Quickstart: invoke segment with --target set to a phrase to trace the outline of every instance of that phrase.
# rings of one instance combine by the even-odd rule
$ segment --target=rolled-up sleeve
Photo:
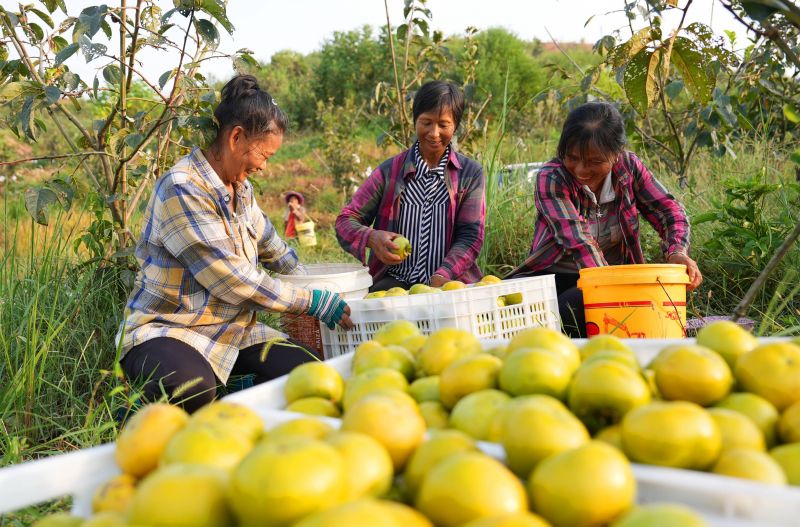
[[[251,309],[263,309],[279,312],[304,313],[310,302],[310,291],[271,278],[266,271],[252,264],[247,258],[236,253],[234,243],[226,228],[216,202],[207,192],[187,180],[161,185],[157,190],[158,194],[154,212],[158,222],[162,241],[167,251],[175,257],[211,295],[227,303]],[[267,238],[269,230],[265,225],[262,229],[262,238]],[[265,247],[274,242],[270,236],[265,243]],[[279,256],[272,263],[281,261]]]
[[[342,248],[365,264],[367,263],[366,249],[369,236],[372,230],[371,226],[375,220],[385,188],[385,178],[379,166],[372,173],[358,189],[350,202],[342,210],[336,220],[335,226],[337,238]]]

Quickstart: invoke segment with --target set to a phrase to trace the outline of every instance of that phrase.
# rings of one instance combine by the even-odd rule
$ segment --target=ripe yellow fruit
[[[635,507],[619,519],[611,523],[609,527],[710,527],[708,523],[698,514],[686,506],[671,504],[650,504]]]
[[[409,492],[412,497],[416,496],[427,473],[439,462],[456,453],[470,451],[476,451],[477,448],[473,439],[458,430],[438,430],[431,432],[430,437],[415,450],[409,460],[404,473],[404,481]]]
[[[250,438],[239,434],[236,430],[224,428],[206,423],[197,423],[184,427],[173,436],[165,448],[160,461],[160,465],[183,464],[199,464],[211,466],[225,470],[229,470],[236,466],[253,447],[253,443]]]
[[[408,295],[408,291],[401,287],[395,287],[391,288],[385,292],[384,297],[406,296]]]
[[[558,453],[544,460],[535,468],[528,482],[528,489],[533,509],[556,527],[588,527],[607,524],[633,506],[636,494],[636,483],[630,463],[619,450],[603,442],[592,441],[577,448]]]
[[[785,443],[791,443],[800,442],[800,400],[785,409],[780,418],[778,424],[778,430],[781,440]]]
[[[583,361],[595,353],[603,351],[614,351],[629,354],[635,359],[636,357],[631,348],[619,338],[610,334],[602,334],[591,337],[579,350],[581,358]]]
[[[408,389],[408,393],[414,398],[417,403],[421,403],[427,401],[440,401],[440,393],[439,389],[440,383],[440,376],[429,376],[417,379],[411,383]]]
[[[759,428],[749,418],[742,414],[733,410],[716,407],[707,410],[716,423],[720,431],[722,443],[722,451],[735,448],[742,448],[764,452],[766,449],[764,437]]]
[[[94,514],[80,525],[83,527],[127,527],[128,525],[127,516],[123,513],[111,511],[107,511]]]
[[[449,419],[449,427],[459,430],[478,440],[489,440],[490,432],[496,415],[512,398],[500,390],[488,389],[472,393],[461,399],[452,410]]]
[[[189,415],[179,407],[163,403],[153,403],[145,406],[136,413],[126,424],[116,440],[115,459],[122,471],[135,477],[141,478],[156,468],[158,464],[165,447],[174,434],[184,427],[189,420]]]
[[[423,440],[426,428],[424,420],[414,400],[403,392],[383,392],[369,395],[359,400],[346,412],[342,421],[342,430],[360,432],[368,435],[377,440],[388,452],[392,460],[395,470],[401,470],[411,454]]]
[[[428,527],[432,527],[430,521],[420,514],[407,506],[383,500],[367,499],[362,499],[338,505],[334,507],[308,516],[291,527]]]
[[[81,517],[71,515],[67,513],[54,513],[37,520],[33,525],[33,527],[79,527],[84,523],[85,519]]]
[[[521,304],[523,301],[523,297],[522,293],[512,293],[504,296],[505,304],[508,306]]]
[[[400,345],[406,339],[412,336],[416,336],[421,334],[420,330],[416,324],[412,322],[404,320],[396,320],[382,326],[375,334],[373,339],[384,345]]]
[[[716,474],[752,480],[771,485],[783,485],[787,484],[787,478],[779,464],[766,452],[740,448],[735,448],[723,451],[711,471]]]
[[[421,348],[424,344],[428,337],[425,335],[420,334],[418,335],[413,335],[406,338],[399,344],[412,353],[413,356],[416,357]]]
[[[697,334],[696,339],[697,344],[704,346],[720,354],[729,366],[733,370],[739,357],[745,353],[755,348],[758,344],[757,338],[736,323],[728,320],[714,322],[700,329]]]
[[[484,283],[485,284],[496,284],[502,282],[502,281],[499,277],[489,274],[491,275],[486,275],[482,277],[480,281]]]
[[[235,525],[235,520],[226,498],[228,475],[226,471],[205,465],[177,464],[159,468],[141,481],[132,501],[129,518],[131,525],[145,525],[155,527],[226,527]]]
[[[628,352],[617,350],[601,350],[594,352],[583,360],[582,365],[590,364],[596,361],[610,360],[615,361],[637,372],[640,371],[640,367],[639,362],[636,356],[633,352]]]
[[[341,455],[346,469],[344,476],[345,481],[344,500],[352,500],[363,497],[380,497],[386,494],[391,487],[394,473],[392,461],[387,451],[373,438],[364,434],[353,432],[338,431],[327,437],[326,442],[332,445]]]
[[[192,414],[189,425],[206,423],[234,431],[238,434],[249,439],[254,442],[264,434],[264,423],[262,418],[252,409],[245,405],[218,400],[210,403]]]
[[[341,416],[341,412],[334,402],[327,399],[319,397],[307,397],[296,400],[287,406],[286,410],[288,411],[312,415],[331,417],[337,418]]]
[[[353,359],[352,366],[354,374],[360,374],[372,369],[381,368],[395,369],[404,375],[409,380],[413,380],[415,372],[415,363],[414,356],[404,347],[397,345],[387,345],[377,349],[363,349],[355,354]]]
[[[425,401],[419,404],[419,410],[424,420],[427,429],[440,429],[447,428],[449,423],[449,415],[446,408],[442,405],[440,401]]]
[[[764,436],[767,447],[772,447],[776,442],[777,430],[777,425],[779,418],[779,413],[771,403],[762,397],[755,394],[744,392],[739,393],[732,393],[727,397],[718,403],[715,407],[727,408],[741,413],[751,419],[759,428]]]
[[[702,470],[707,468],[715,462],[721,450],[722,442],[720,431],[715,421],[705,409],[693,403],[681,401],[654,402],[630,411],[622,420],[622,442],[625,453],[632,461],[655,465]]]
[[[412,247],[410,241],[406,237],[400,236],[396,236],[391,242],[398,248],[391,251],[402,259],[408,258],[412,252]]]
[[[537,328],[532,328],[521,331],[512,338],[508,345],[508,352],[510,353],[521,348],[542,348],[557,352],[563,355],[566,359],[571,368],[571,371],[575,371],[580,363],[580,354],[578,349],[569,337],[561,333],[546,327],[539,327]]]
[[[509,353],[503,361],[498,378],[500,389],[514,396],[530,394],[544,394],[563,400],[565,396],[572,375],[575,370],[565,356],[559,352],[541,348],[517,348]]]
[[[461,358],[448,365],[439,376],[439,389],[440,399],[445,407],[452,409],[461,398],[471,393],[486,389],[496,388],[498,373],[503,363],[500,359],[491,355],[481,353]]]
[[[664,399],[689,401],[704,406],[712,405],[727,396],[733,384],[733,378],[730,368],[721,356],[708,348],[695,345],[678,345],[665,348],[659,353],[650,366],[655,373],[655,379],[659,392]]]
[[[481,349],[480,341],[471,333],[465,330],[454,328],[442,328],[430,335],[417,356],[417,364],[418,376],[439,375],[449,365],[460,358],[479,353]]]
[[[593,433],[603,428],[620,422],[625,415],[631,410],[649,403],[651,399],[650,389],[640,373],[617,361],[605,360],[594,360],[581,365],[575,373],[570,383],[568,395],[568,406],[572,411],[587,427]]]
[[[383,345],[375,340],[369,340],[363,342],[356,347],[354,353],[354,361],[361,353],[379,350],[383,348]]]
[[[552,527],[546,521],[537,515],[529,512],[524,512],[505,515],[486,517],[466,523],[461,527]]]
[[[439,292],[439,289],[430,286],[426,284],[419,283],[412,285],[409,289],[409,295],[421,294],[434,293]]]
[[[580,446],[589,441],[589,434],[584,425],[558,400],[546,395],[533,395],[516,398],[505,405],[501,414],[501,429],[500,433],[507,458],[508,465],[519,477],[526,478],[541,460],[553,454]],[[538,431],[532,435],[531,430]]]
[[[760,345],[739,357],[735,368],[736,378],[743,390],[762,396],[774,405],[778,411],[782,411],[789,406],[800,399],[800,346],[789,342],[772,342]]]
[[[594,437],[595,440],[602,441],[617,448],[621,451],[623,451],[621,426],[619,423],[602,429]]]
[[[309,397],[320,397],[328,399],[336,403],[341,400],[343,391],[343,381],[339,372],[329,365],[323,362],[308,362],[295,367],[289,374],[286,380],[284,392],[287,403],[291,403],[298,399]]]
[[[318,440],[300,440],[280,443],[262,442],[233,470],[229,485],[228,497],[240,525],[260,525],[273,526],[290,524],[312,513],[326,509],[340,503],[345,486],[345,467],[341,455],[333,446]]]
[[[501,463],[481,453],[473,452],[464,452],[449,456],[433,466],[424,478],[415,502],[417,509],[433,521],[439,527],[457,527],[476,519],[504,514],[519,513],[527,511],[528,501],[523,484]]]
[[[132,501],[133,496],[135,492],[137,481],[134,477],[128,474],[121,474],[112,478],[98,487],[95,491],[92,501],[92,511],[96,513],[103,512],[119,512],[123,513],[127,511]]]
[[[344,391],[344,396],[342,402],[343,409],[346,413],[351,406],[361,398],[371,393],[389,390],[396,390],[404,392],[408,389],[408,381],[401,373],[396,370],[385,368],[376,368],[354,376],[347,380]]]
[[[462,289],[466,288],[466,284],[457,280],[449,281],[442,285],[442,291],[450,291],[455,290]]]
[[[262,442],[280,443],[281,442],[291,442],[306,439],[323,439],[335,430],[332,426],[318,419],[310,417],[302,417],[281,423],[273,428],[267,433]]]
[[[769,451],[769,455],[780,465],[786,476],[787,482],[791,485],[800,486],[800,443],[792,443],[775,447]]]

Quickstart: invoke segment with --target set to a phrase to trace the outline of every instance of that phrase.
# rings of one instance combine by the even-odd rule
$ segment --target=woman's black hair
[[[414,98],[412,109],[413,119],[415,123],[422,113],[433,112],[439,113],[446,108],[452,112],[456,130],[458,128],[464,109],[464,96],[454,83],[438,80],[427,82],[417,90]]]
[[[611,157],[623,152],[627,142],[623,118],[619,111],[611,104],[603,102],[590,102],[577,107],[570,111],[564,124],[557,148],[557,157],[563,160],[572,149],[577,147],[580,157],[585,159],[589,146],[593,146],[603,153]]]
[[[249,137],[258,137],[269,134],[284,134],[288,127],[288,120],[283,111],[279,108],[270,94],[259,87],[257,79],[251,75],[238,75],[226,83],[221,92],[221,100],[214,112],[220,130],[226,130],[240,125]]]

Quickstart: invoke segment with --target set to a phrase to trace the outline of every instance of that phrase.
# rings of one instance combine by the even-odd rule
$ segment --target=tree
[[[134,239],[129,229],[130,219],[148,189],[150,183],[192,145],[212,137],[215,129],[210,110],[216,103],[215,93],[198,70],[202,61],[225,56],[215,51],[220,40],[219,27],[231,33],[234,29],[227,17],[223,0],[176,0],[174,8],[163,11],[156,0],[121,0],[117,7],[102,5],[87,7],[79,13],[69,13],[65,0],[42,0],[36,4],[21,5],[16,13],[0,7],[0,101],[8,110],[7,126],[19,137],[34,143],[44,133],[53,128],[66,142],[70,151],[37,157],[58,163],[71,174],[54,178],[41,188],[29,190],[25,198],[29,210],[38,223],[47,223],[46,209],[57,202],[68,208],[74,193],[70,175],[81,171],[90,182],[96,219],[82,239],[98,258],[129,256]],[[137,57],[145,48],[154,48],[173,55],[175,67],[152,79],[142,73]],[[83,79],[68,66],[82,57],[87,63],[99,61],[102,73],[92,79]],[[232,57],[236,64],[255,63],[247,50],[240,50]],[[67,18],[57,26],[51,16],[58,10]],[[14,166],[34,159],[17,159],[3,163]]]

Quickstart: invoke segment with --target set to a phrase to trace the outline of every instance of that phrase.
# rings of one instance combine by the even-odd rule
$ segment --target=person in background
[[[256,384],[287,373],[298,364],[314,359],[312,352],[293,342],[272,345],[264,357],[265,343],[283,335],[256,320],[258,311],[309,314],[332,327],[352,327],[349,308],[339,295],[326,291],[305,289],[271,278],[267,270],[285,274],[301,274],[304,270],[293,250],[283,241],[257,203],[248,177],[264,169],[267,161],[280,148],[288,120],[268,93],[261,89],[253,75],[234,76],[222,89],[220,102],[214,113],[220,129],[213,143],[206,149],[195,148],[157,181],[144,216],[144,225],[135,253],[141,268],[125,308],[125,319],[118,335],[122,348],[121,366],[127,377],[144,383],[144,400],[159,400],[163,390],[171,401],[192,412],[215,398],[217,383],[226,383],[231,375],[254,374]]]
[[[541,168],[536,177],[535,202],[537,213],[531,250],[526,260],[507,277],[555,274],[561,320],[567,334],[573,337],[586,337],[582,292],[576,286],[580,268],[597,266],[646,263],[640,242],[638,218],[640,214],[655,228],[661,239],[661,249],[667,263],[686,265],[690,282],[688,289],[693,290],[702,282],[702,275],[697,264],[689,255],[689,220],[682,206],[650,172],[634,153],[626,150],[626,138],[623,117],[613,105],[602,102],[591,102],[572,109],[564,123],[555,158]]]
[[[287,211],[285,219],[285,227],[284,238],[291,239],[297,238],[296,224],[307,221],[304,205],[304,197],[300,193],[293,191],[289,191],[284,196],[287,206]]]
[[[368,177],[341,212],[336,221],[337,237],[342,248],[368,264],[373,280],[371,291],[384,290],[399,286],[406,289],[415,283],[425,283],[436,287],[454,279],[469,283],[479,281],[481,274],[475,262],[483,244],[485,213],[484,175],[481,166],[475,161],[458,152],[452,142],[464,110],[464,96],[454,84],[443,81],[433,81],[425,84],[415,93],[412,110],[416,139],[411,148],[384,162]],[[392,241],[399,236],[407,237],[412,247],[411,255],[404,259],[394,253],[398,248]],[[366,255],[367,247],[371,250],[368,261]]]

